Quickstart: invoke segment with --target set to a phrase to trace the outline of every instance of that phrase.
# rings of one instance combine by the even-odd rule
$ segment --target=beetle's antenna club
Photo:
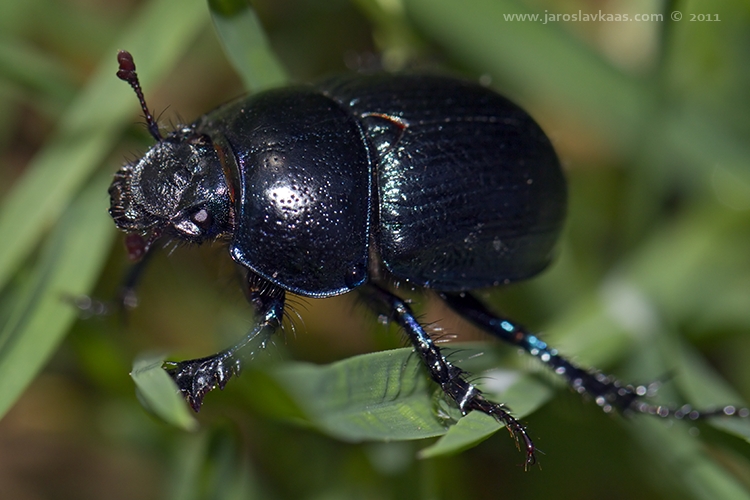
[[[158,141],[164,140],[159,131],[158,125],[147,107],[143,93],[137,76],[135,64],[132,56],[128,51],[120,50],[117,56],[119,68],[117,72],[117,77],[126,82],[134,89],[139,100],[150,134]]]

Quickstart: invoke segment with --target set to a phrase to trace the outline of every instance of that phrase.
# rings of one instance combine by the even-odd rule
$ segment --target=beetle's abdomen
[[[308,87],[294,87],[265,92],[227,105],[205,116],[201,129],[210,130],[212,136],[222,135],[230,150],[237,168],[236,221],[230,252],[236,261],[272,282],[292,292],[310,296],[327,296],[345,292],[362,283],[367,278],[371,176],[367,146],[356,120],[330,99]]]
[[[375,152],[376,186],[379,203],[377,243],[384,264],[396,276],[424,286],[447,291],[466,290],[529,277],[539,272],[548,264],[564,218],[566,198],[566,188],[557,157],[548,138],[528,114],[508,100],[481,86],[449,78],[420,76],[357,78],[331,80],[322,86],[327,93],[352,110],[361,122]]]

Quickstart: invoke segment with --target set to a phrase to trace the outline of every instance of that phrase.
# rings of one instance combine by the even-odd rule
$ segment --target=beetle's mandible
[[[250,338],[270,336],[282,323],[286,292],[312,297],[326,297],[357,290],[373,310],[402,326],[431,377],[464,413],[478,409],[506,425],[526,453],[526,465],[534,462],[534,446],[524,427],[500,404],[488,400],[436,346],[409,307],[387,284],[396,281],[434,290],[453,310],[498,338],[524,349],[567,380],[577,392],[590,395],[604,410],[632,411],[679,418],[697,418],[719,414],[747,416],[748,411],[727,407],[707,412],[653,406],[643,401],[643,388],[620,384],[617,379],[577,367],[523,327],[488,310],[471,291],[530,278],[548,266],[565,217],[566,185],[553,145],[528,113],[488,88],[459,79],[435,76],[391,75],[338,77],[313,85],[272,90],[235,100],[162,137],[144,102],[131,54],[121,51],[119,77],[135,88],[152,135],[158,141],[140,161],[121,167],[110,188],[110,212],[118,228],[128,233],[128,251],[135,260],[145,255],[159,238],[176,238],[195,243],[218,239],[226,241],[232,258],[245,271],[244,289],[259,322],[244,341],[214,356],[164,365],[196,412],[207,392],[224,383],[241,368],[242,349]]]

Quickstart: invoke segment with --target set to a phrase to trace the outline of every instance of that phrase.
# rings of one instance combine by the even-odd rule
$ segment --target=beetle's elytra
[[[134,86],[156,144],[140,161],[120,168],[110,188],[112,216],[118,228],[128,233],[128,251],[135,259],[147,254],[158,238],[176,238],[195,243],[218,239],[228,243],[230,255],[246,274],[245,291],[260,320],[246,338],[270,336],[281,324],[286,292],[313,297],[326,297],[357,290],[374,310],[402,326],[430,375],[464,413],[478,409],[505,424],[525,449],[527,465],[534,462],[534,446],[524,427],[502,405],[490,401],[440,352],[405,302],[387,285],[395,280],[434,290],[452,309],[493,335],[522,348],[562,375],[577,392],[588,394],[607,411],[628,410],[665,416],[698,418],[717,414],[748,416],[748,410],[729,407],[702,413],[686,407],[676,410],[644,403],[641,388],[620,384],[616,379],[577,367],[524,328],[491,312],[470,291],[528,278],[547,267],[563,222],[566,204],[566,186],[556,154],[547,136],[526,112],[503,97],[480,85],[447,77],[402,75],[352,76],[329,79],[318,84],[273,90],[235,100],[162,137],[144,102],[130,53],[121,51],[119,77]],[[197,412],[206,393],[223,384],[241,368],[243,343],[209,357],[164,365],[192,406]]]

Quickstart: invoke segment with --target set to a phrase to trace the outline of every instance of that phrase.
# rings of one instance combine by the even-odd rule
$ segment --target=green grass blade
[[[0,77],[4,83],[8,82],[37,96],[41,95],[51,103],[60,104],[68,101],[75,93],[73,70],[62,65],[59,61],[52,59],[42,52],[16,40],[2,39],[0,43]]]
[[[178,445],[177,459],[174,467],[175,471],[170,494],[167,498],[174,500],[195,500],[209,498],[217,500],[229,500],[269,498],[262,493],[252,464],[241,448],[242,439],[231,430],[220,425],[194,434],[186,434]]]
[[[86,294],[97,278],[107,254],[114,234],[111,227],[111,221],[106,211],[106,200],[103,195],[110,181],[109,176],[102,174],[81,193],[71,207],[64,212],[61,222],[50,235],[45,244],[38,263],[19,290],[11,290],[16,297],[13,313],[7,320],[0,331],[0,378],[2,385],[0,392],[0,415],[4,414],[13,404],[55,350],[76,317],[76,310],[64,297]]]
[[[663,475],[678,480],[685,492],[695,499],[712,500],[737,500],[750,499],[750,492],[724,468],[704,447],[702,442],[689,433],[689,425],[683,422],[665,422],[658,419],[645,417],[640,419],[631,433],[651,454],[655,469],[653,473],[658,476]]]
[[[247,90],[253,92],[282,85],[289,79],[282,66],[273,53],[254,10],[246,0],[208,0],[214,26],[225,53],[242,79]]]
[[[498,81],[504,82],[521,94],[527,96],[541,96],[564,109],[573,109],[591,123],[611,141],[621,146],[629,143],[634,137],[639,119],[650,101],[646,87],[616,70],[601,57],[557,25],[506,20],[505,15],[534,13],[513,0],[471,0],[463,3],[450,0],[405,0],[404,5],[409,16],[428,36],[447,48],[457,59],[489,72]]]

